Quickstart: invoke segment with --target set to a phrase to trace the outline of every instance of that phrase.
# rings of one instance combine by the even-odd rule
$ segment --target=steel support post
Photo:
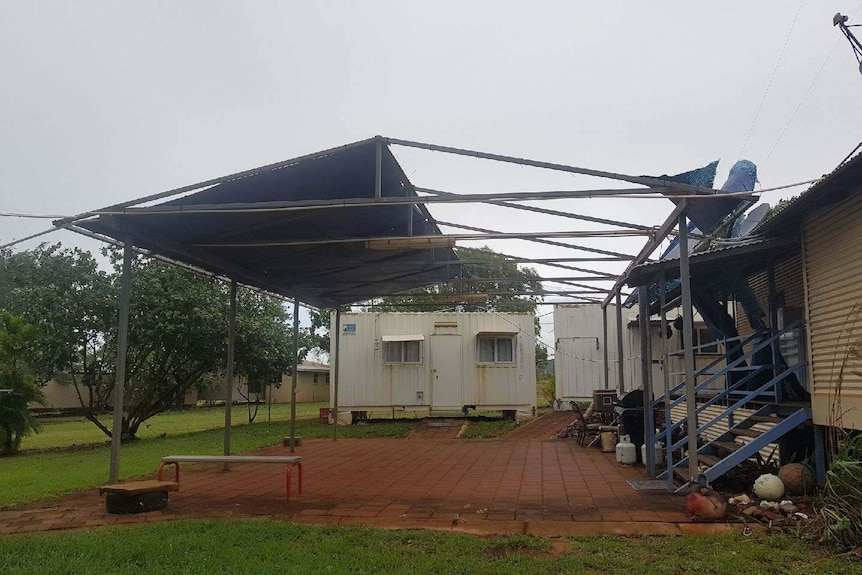
[[[610,366],[609,366],[608,343],[608,320],[607,307],[602,304],[602,347],[603,355],[604,377],[604,388],[605,390],[609,389],[609,372]]]
[[[133,237],[126,237],[124,242],[118,329],[116,366],[115,371],[115,383],[113,397],[113,416],[111,438],[111,446],[109,482],[116,483],[119,479],[119,460],[122,437],[122,431],[124,396],[128,342],[130,295],[131,268],[133,253]]]
[[[227,364],[224,391],[225,410],[224,417],[224,442],[223,451],[226,456],[231,454],[231,437],[232,401],[234,377],[235,343],[236,326],[237,304],[237,282],[231,279],[230,290],[230,304],[228,330]],[[222,469],[229,470],[229,464],[224,463]]]
[[[335,315],[334,338],[334,343],[332,363],[333,375],[332,381],[334,390],[332,397],[333,436],[333,440],[337,440],[338,418],[338,397],[339,387],[340,357],[341,310],[336,308]],[[332,330],[329,335],[332,336]]]
[[[618,288],[615,298],[617,331],[618,381],[618,392],[621,397],[625,391],[625,374],[624,349],[623,338],[624,334],[623,329],[623,319],[621,295]]]
[[[666,283],[664,270],[659,274],[659,285],[660,325],[662,345],[662,368],[665,434],[665,446],[670,447],[673,443],[671,430],[672,426],[670,398],[669,394],[670,388],[669,376],[668,328],[665,306],[666,302]],[[668,491],[673,491],[674,486],[673,469],[673,453],[667,447],[666,452],[666,460]]]
[[[298,376],[298,358],[299,336],[299,300],[294,298],[293,315],[293,356],[291,386],[291,412],[290,435],[290,444],[289,449],[290,453],[295,453],[296,437],[295,431],[296,427],[296,392]]]
[[[651,381],[651,354],[649,333],[650,329],[649,322],[649,310],[648,291],[645,284],[637,287],[639,308],[638,321],[640,339],[641,371],[641,382],[643,394],[644,426],[644,435],[646,448],[643,450],[646,456],[644,463],[651,478],[655,478],[655,461],[653,452],[655,443],[653,418],[653,403]]]
[[[683,330],[687,418],[689,473],[691,482],[697,481],[698,477],[697,415],[696,390],[693,342],[693,312],[691,296],[689,261],[689,248],[686,211],[679,216],[680,273],[682,299]]]

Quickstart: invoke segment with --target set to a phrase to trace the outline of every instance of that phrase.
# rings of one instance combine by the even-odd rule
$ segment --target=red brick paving
[[[312,524],[361,524],[393,528],[426,528],[488,533],[582,534],[627,532],[632,534],[682,532],[681,523],[688,522],[683,499],[663,492],[634,491],[625,480],[644,477],[642,469],[618,467],[612,455],[578,446],[571,440],[508,439],[480,439],[307,439],[297,451],[304,459],[304,494],[284,500],[285,467],[273,464],[240,464],[225,473],[218,464],[182,465],[181,490],[172,494],[167,510],[135,515],[107,515],[103,500],[94,489],[22,507],[0,510],[0,534],[190,518],[221,517],[270,517]],[[287,448],[276,446],[259,451],[264,454],[287,454]]]
[[[505,439],[554,439],[559,432],[563,431],[566,426],[573,422],[574,418],[573,412],[569,411],[553,411],[528,422],[520,426],[506,435]]]

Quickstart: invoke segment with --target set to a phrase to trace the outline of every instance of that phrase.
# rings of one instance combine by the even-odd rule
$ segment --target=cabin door
[[[463,404],[462,395],[463,380],[462,375],[462,358],[461,335],[432,335],[430,349],[431,372],[432,408],[451,407],[460,409]]]

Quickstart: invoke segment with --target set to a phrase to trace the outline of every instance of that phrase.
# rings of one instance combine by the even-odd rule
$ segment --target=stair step
[[[728,441],[713,441],[710,445],[724,449],[728,451],[735,451],[744,446],[743,445],[732,441],[726,442]]]
[[[705,454],[699,454],[697,459],[701,462],[705,464],[709,467],[713,466],[721,461],[721,458],[713,455]]]
[[[729,433],[739,436],[743,436],[753,438],[759,437],[764,432],[751,429],[739,428],[732,428]]]
[[[747,419],[760,423],[773,423],[778,424],[785,420],[785,418],[774,414],[768,415],[752,415]]]
[[[673,471],[675,476],[681,480],[685,483],[690,483],[690,475],[689,471],[687,467],[683,468],[684,467],[674,467]]]

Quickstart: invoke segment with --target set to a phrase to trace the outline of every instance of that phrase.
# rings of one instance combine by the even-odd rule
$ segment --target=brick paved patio
[[[284,467],[270,464],[242,464],[225,473],[219,465],[183,465],[180,491],[172,494],[167,510],[128,516],[108,515],[95,489],[18,508],[0,510],[0,533],[61,529],[184,518],[221,517],[270,517],[305,523],[328,524],[364,524],[385,527],[448,529],[486,533],[586,534],[591,533],[676,533],[697,529],[684,513],[683,499],[663,492],[634,491],[625,480],[645,478],[642,468],[622,468],[615,463],[613,455],[577,446],[570,440],[546,439],[548,426],[539,419],[529,434],[529,425],[502,439],[377,439],[307,440],[297,451],[304,461],[304,495],[284,501]],[[278,446],[259,451],[264,454],[288,454],[288,449]]]

